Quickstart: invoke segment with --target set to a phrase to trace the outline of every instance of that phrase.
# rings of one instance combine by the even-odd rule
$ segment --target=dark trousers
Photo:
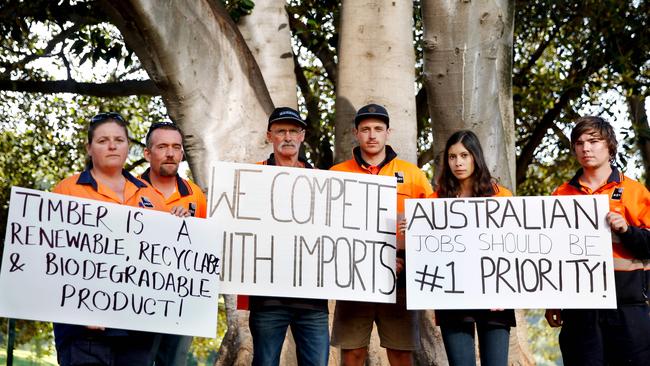
[[[84,336],[71,338],[62,344],[57,344],[57,357],[60,366],[143,366],[152,365],[151,349],[153,341],[153,335],[149,333],[136,333],[136,334],[125,336],[106,336],[88,337]]]
[[[645,366],[650,365],[650,306],[645,305],[623,305],[616,309],[568,309],[562,311],[563,324],[559,339],[564,365],[569,366],[631,365]]]

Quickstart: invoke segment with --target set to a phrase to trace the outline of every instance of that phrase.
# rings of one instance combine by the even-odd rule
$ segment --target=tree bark
[[[256,0],[254,9],[250,15],[242,17],[238,25],[240,31],[255,59],[262,73],[267,88],[275,106],[285,106],[297,109],[297,88],[294,70],[293,54],[291,44],[291,36],[288,17],[285,8],[286,0]]]
[[[341,10],[336,109],[335,158],[337,162],[350,158],[354,139],[352,134],[354,116],[357,109],[368,103],[377,103],[385,106],[389,112],[392,132],[388,142],[394,147],[402,159],[416,163],[417,153],[416,138],[417,134],[414,77],[415,55],[413,45],[412,1],[376,0],[343,0]]]
[[[210,161],[257,161],[265,157],[268,151],[265,135],[267,119],[274,107],[258,67],[236,26],[217,0],[206,0],[161,2],[153,0],[117,0],[102,2],[104,8],[120,30],[129,46],[135,51],[151,78],[160,90],[170,117],[183,129],[185,136],[185,149],[194,178],[201,187],[207,188]]]
[[[515,188],[515,157],[511,70],[514,17],[514,4],[512,0],[480,1],[423,0],[425,84],[427,88],[429,108],[434,134],[433,138],[436,164],[440,163],[441,154],[447,139],[455,130],[470,129],[477,134],[486,153],[486,160],[491,171],[506,187]]]

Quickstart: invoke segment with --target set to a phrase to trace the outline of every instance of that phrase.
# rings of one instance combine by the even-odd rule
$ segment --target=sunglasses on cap
[[[92,117],[90,121],[91,126],[92,125],[111,119],[119,121],[119,122],[126,123],[126,121],[119,113],[115,112],[106,112],[104,113],[99,113]]]
[[[148,141],[153,131],[160,128],[172,129],[180,132],[180,130],[176,124],[172,122],[154,122],[150,127],[148,131],[146,136],[145,141]]]

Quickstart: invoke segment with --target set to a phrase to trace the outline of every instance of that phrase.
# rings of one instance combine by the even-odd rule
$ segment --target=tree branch
[[[305,100],[305,105],[308,112],[306,120],[310,131],[305,138],[306,142],[317,156],[312,158],[315,165],[320,169],[329,169],[333,164],[333,156],[331,146],[325,144],[326,137],[322,132],[320,126],[320,118],[319,101],[312,91],[296,56],[294,54],[294,71],[297,83]]]
[[[10,70],[15,70],[24,67],[28,63],[32,61],[41,57],[47,57],[51,56],[50,53],[56,46],[68,38],[86,24],[78,23],[68,28],[63,30],[53,37],[48,43],[45,48],[39,51],[35,51],[16,62],[9,63],[5,62],[2,63],[2,66]]]
[[[336,86],[337,74],[337,68],[335,60],[335,54],[329,49],[327,41],[322,39],[317,39],[317,43],[313,48],[308,46],[312,44],[313,40],[310,36],[310,32],[301,21],[293,17],[289,16],[289,21],[292,34],[297,35],[303,45],[317,56],[320,60],[334,86]]]
[[[516,182],[520,183],[524,182],[527,169],[533,158],[534,152],[546,135],[549,128],[551,128],[563,109],[574,99],[578,97],[588,77],[594,72],[600,68],[602,61],[596,63],[592,57],[585,67],[576,72],[567,84],[567,88],[563,91],[552,107],[546,111],[535,127],[523,146],[516,163]],[[577,69],[573,67],[570,69]]]
[[[0,90],[21,92],[50,94],[55,93],[72,93],[76,94],[100,97],[117,97],[133,95],[160,95],[160,91],[151,80],[146,80],[142,81],[136,80],[130,80],[118,82],[100,83],[93,83],[77,82],[73,80],[39,81],[9,80],[0,80]]]

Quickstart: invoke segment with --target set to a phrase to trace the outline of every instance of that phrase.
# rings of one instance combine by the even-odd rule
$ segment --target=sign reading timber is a
[[[214,242],[211,225],[207,220],[195,218],[179,218],[167,213],[28,189],[13,187],[11,196],[0,279],[0,316],[15,318],[209,337],[215,337],[220,263],[219,247]]]
[[[406,237],[407,259],[407,307],[413,309],[567,308],[616,308],[616,302],[610,229],[605,217],[609,209],[607,196],[583,196],[435,199],[406,201],[407,232]]]
[[[220,290],[224,293],[329,299],[357,300],[375,302],[395,302],[395,281],[396,179],[392,177],[258,165],[219,162],[212,166],[210,183],[208,213],[218,224],[219,229],[215,233],[223,252]]]

